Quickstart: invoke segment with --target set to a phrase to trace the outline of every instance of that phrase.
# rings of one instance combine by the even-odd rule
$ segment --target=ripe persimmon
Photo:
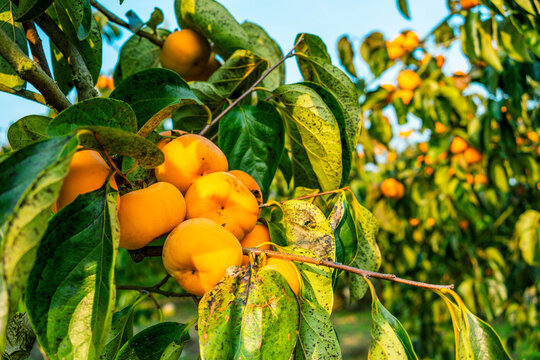
[[[479,162],[481,161],[483,157],[481,153],[479,151],[474,148],[470,147],[469,147],[465,150],[464,155],[465,161],[470,164]]]
[[[388,56],[389,59],[394,60],[399,58],[404,55],[404,50],[402,46],[393,42],[386,42],[386,48]]]
[[[230,266],[240,266],[242,262],[242,247],[234,235],[228,230],[208,219],[202,218],[185,220],[169,234],[163,246],[162,260],[165,268],[170,275],[189,293],[200,296],[209,291],[222,279]]]
[[[142,248],[161,235],[165,234],[173,229],[184,220],[186,212],[186,206],[184,198],[182,194],[174,185],[164,182],[158,182],[148,187],[127,193],[120,198],[120,205],[118,213],[118,217],[120,226],[120,247],[130,250]]]
[[[381,193],[386,197],[392,199],[396,200],[402,198],[404,194],[404,187],[402,183],[393,178],[389,178],[384,180],[380,186]]]
[[[213,142],[202,136],[194,134],[187,134],[174,139],[163,146],[162,150],[165,156],[165,162],[155,168],[155,174],[158,181],[164,181],[175,185],[184,195],[193,182],[199,178],[212,172],[228,170],[228,163],[224,154]]]
[[[480,4],[480,0],[460,0],[460,5],[463,10],[469,10],[479,5]]]
[[[460,153],[464,151],[468,148],[468,145],[466,141],[460,137],[454,137],[450,145],[450,151],[453,155],[454,154]]]
[[[407,90],[415,90],[421,84],[421,80],[418,74],[415,72],[411,70],[403,70],[398,74],[397,78],[397,82],[400,89]]]
[[[258,184],[255,180],[255,179],[245,172],[240,170],[232,170],[228,172],[233,175],[239,179],[253,194],[257,200],[259,204],[262,204],[263,200],[262,192]]]
[[[301,288],[301,282],[300,275],[295,265],[290,261],[285,260],[271,257],[263,267],[261,267],[261,271],[276,271],[280,273],[286,280],[292,290],[297,297],[299,295]]]
[[[211,50],[210,44],[206,38],[194,30],[190,29],[182,29],[182,30],[171,33],[164,42],[160,55],[160,61],[163,67],[175,71],[187,81],[189,81],[193,78],[199,76],[204,70],[209,61]]]
[[[253,248],[256,247],[260,249],[266,250],[270,250],[270,244],[267,244],[259,246],[258,245],[271,242],[270,234],[268,229],[265,225],[257,224],[253,229],[253,230],[246,234],[240,243],[242,247],[249,247]],[[246,266],[249,262],[249,256],[244,254],[242,264]]]
[[[404,38],[402,44],[403,49],[410,52],[414,50],[418,45],[419,43],[419,39],[416,33],[412,31],[408,31],[404,34]]]
[[[255,227],[259,212],[258,202],[255,197],[243,183],[237,177],[225,172],[215,172],[199,178],[191,185],[186,194],[187,218],[207,218],[226,228],[230,231],[240,240]]]
[[[412,90],[408,90],[398,89],[400,90],[396,90],[393,94],[393,98],[397,98],[402,100],[403,104],[408,105],[412,99],[414,94]]]
[[[52,209],[55,213],[74,200],[79,195],[87,193],[101,188],[110,174],[111,170],[105,161],[97,151],[91,150],[83,150],[75,153],[70,164],[68,173],[64,180],[58,197]],[[117,190],[117,185],[113,177],[110,177],[110,186]]]

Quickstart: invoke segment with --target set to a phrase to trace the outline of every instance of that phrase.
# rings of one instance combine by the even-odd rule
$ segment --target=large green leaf
[[[347,130],[347,123],[346,119],[347,115],[337,98],[336,95],[326,88],[318,84],[310,82],[303,82],[299,84],[305,85],[313,89],[321,98],[329,108],[334,116],[339,127],[342,152],[342,177],[340,186],[344,186],[348,181],[352,164],[353,154],[355,154],[355,150],[353,146],[351,146]]]
[[[120,360],[178,360],[185,344],[189,339],[189,329],[192,324],[184,324],[173,322],[163,322],[145,329],[140,332],[130,339],[119,351],[115,359]]]
[[[79,128],[93,126],[101,126],[115,128],[129,132],[136,132],[137,128],[137,121],[133,109],[125,102],[118,100],[100,97],[86,100],[73,105],[59,113],[49,124],[47,128],[47,134],[51,136],[65,135]]]
[[[138,134],[144,137],[148,136],[164,119],[171,117],[172,113],[182,106],[193,104],[203,105],[191,90],[187,83],[175,72],[165,69],[147,69],[132,75],[124,80],[110,95],[110,97],[124,101],[131,105],[137,117]],[[211,116],[207,109],[209,120]]]
[[[199,304],[199,321],[198,319],[201,359],[289,359],[296,343],[296,334],[298,326],[298,306],[294,294],[281,274],[275,271],[259,271],[252,266],[241,268],[229,269],[226,277],[212,290],[203,296]]]
[[[0,228],[1,240],[0,255],[1,259],[0,274],[0,298],[2,305],[0,309],[0,350],[4,347],[6,327],[9,315],[13,314],[19,301],[34,261],[38,245],[46,228],[50,210],[58,195],[64,178],[67,174],[70,162],[78,144],[77,138],[70,136],[58,137],[35,143],[13,153],[0,163]]]
[[[355,231],[358,244],[358,250],[357,255],[353,263],[354,267],[372,271],[377,271],[381,265],[382,259],[380,251],[376,241],[378,229],[378,223],[374,215],[363,206],[359,204],[354,194],[350,191],[346,193],[346,198],[351,219],[351,231]],[[350,281],[351,297],[358,299],[363,297],[367,289],[367,285],[362,276],[350,274]]]
[[[293,171],[295,171],[295,186],[305,186],[315,188],[318,186],[308,186],[314,184],[310,173],[314,173],[321,187],[324,191],[338,188],[342,179],[342,147],[339,130],[339,126],[331,110],[314,90],[304,85],[298,84],[280,86],[274,93],[278,99],[284,106],[291,122],[287,122],[288,135],[293,145]],[[295,147],[304,149],[310,164],[305,163],[305,158],[298,159],[295,152]],[[304,178],[297,176],[298,170],[303,167],[308,169]]]
[[[242,49],[248,49],[250,41],[248,34],[243,29],[225,7],[218,2],[213,0],[175,0],[175,12],[178,23],[181,28],[186,28],[195,29],[213,42],[218,53],[225,59],[232,55],[235,50]]]
[[[351,266],[357,255],[358,249],[357,228],[356,219],[352,216],[352,212],[345,193],[341,192],[334,204],[332,210],[328,217],[328,221],[333,231],[336,243],[336,262]]]
[[[119,238],[119,226],[117,218],[117,193],[108,187],[79,196],[71,203],[58,212],[52,219],[37,252],[36,261],[29,277],[26,289],[26,304],[30,320],[42,347],[49,359],[98,359],[104,345],[111,323],[115,303],[114,276],[114,267]]]
[[[18,46],[24,53],[28,55],[27,42],[24,29],[21,23],[14,21],[14,13],[17,13],[17,8],[15,4],[9,0],[0,0],[0,30],[4,31],[9,38],[14,40]],[[26,82],[18,76],[16,72],[4,58],[0,56],[0,83],[11,88],[18,90],[24,88]],[[21,1],[20,6],[28,6],[29,11],[34,6],[38,6],[35,1]],[[37,2],[42,4],[42,1]],[[43,1],[45,3],[48,1]]]
[[[42,13],[52,4],[54,0],[21,0],[19,3],[19,10],[16,12],[17,16],[16,21],[21,22],[25,21],[30,20],[38,16]]]
[[[159,67],[160,63],[160,58],[161,48],[149,40],[134,34],[126,41],[119,52],[119,56],[114,75],[114,82],[117,87],[120,84],[122,80],[142,70]],[[158,33],[160,37],[166,37],[170,32],[159,28]]]
[[[17,150],[33,143],[37,141],[45,139],[49,137],[46,133],[47,126],[52,119],[50,117],[37,115],[28,115],[18,120],[9,127],[7,135],[10,146],[15,150]]]
[[[263,194],[267,193],[278,166],[284,147],[284,129],[283,120],[273,105],[267,102],[261,101],[255,106],[237,106],[221,119],[219,125],[219,147],[225,154],[229,163],[229,169],[233,169],[245,171],[253,177],[261,187]]]
[[[498,335],[490,325],[474,315],[470,311],[466,311],[465,314],[468,328],[461,329],[457,357],[459,359],[477,359],[481,360],[498,359],[502,360],[511,359],[502,343],[500,338]]]
[[[366,37],[362,43],[360,49],[360,53],[363,59],[365,60],[374,76],[379,77],[387,68],[393,64],[393,61],[389,61],[386,45],[386,41],[382,33],[378,32],[373,32],[366,36]]]
[[[327,62],[322,61],[318,58],[301,55],[297,55],[296,58],[303,76],[306,81],[312,82],[328,89],[340,105],[344,112],[344,117],[347,142],[351,153],[355,152],[358,134],[360,129],[361,112],[358,98],[358,92],[355,85],[347,75],[338,68]]]
[[[57,20],[63,33],[77,49],[81,55],[92,77],[94,84],[97,82],[100,72],[102,63],[102,39],[99,26],[93,16],[90,15],[89,33],[80,39],[78,29],[74,27],[70,17],[71,13],[64,7],[60,4],[55,2],[47,11],[51,17]],[[67,94],[74,86],[73,79],[74,75],[68,61],[55,45],[51,41],[51,54],[54,76],[56,81],[63,92]]]
[[[111,154],[126,155],[135,158],[142,167],[149,168],[153,168],[164,162],[164,156],[160,149],[155,144],[139,135],[113,128],[98,126],[85,126],[79,130],[79,136],[81,140],[81,144],[88,148],[100,151],[105,151]]]
[[[393,316],[380,302],[377,297],[375,290],[371,282],[368,282],[371,291],[372,299],[372,328],[371,332],[372,340],[368,357],[369,359],[408,360],[417,360],[418,358],[414,350],[409,336],[398,319]]]
[[[268,60],[263,58],[248,50],[237,50],[226,60],[224,64],[217,69],[210,77],[208,81],[213,84],[218,93],[224,98],[237,97],[250,87],[263,73],[269,66]]]
[[[499,43],[501,46],[508,54],[511,57],[515,60],[521,62],[532,62],[531,56],[530,56],[528,51],[526,42],[524,38],[515,27],[508,19],[503,19],[500,24],[498,35],[500,40]]]
[[[269,61],[270,66],[272,66],[279,62],[283,56],[283,53],[280,47],[274,39],[269,36],[263,28],[258,25],[248,21],[244,21],[241,26],[249,36],[250,43],[249,48],[255,53]],[[261,85],[269,90],[273,90],[279,86],[284,84],[285,80],[285,65],[283,62],[262,81]]]

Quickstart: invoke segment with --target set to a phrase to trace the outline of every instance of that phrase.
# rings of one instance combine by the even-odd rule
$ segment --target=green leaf
[[[382,33],[378,32],[372,32],[363,41],[360,48],[360,54],[369,67],[375,77],[379,77],[388,67],[395,62],[389,60],[386,46],[386,42]]]
[[[92,77],[94,84],[96,83],[100,73],[102,62],[102,39],[99,26],[94,18],[90,13],[89,33],[82,38],[78,36],[84,33],[79,33],[72,22],[70,16],[72,15],[71,10],[68,11],[62,4],[54,2],[47,12],[52,18],[58,21],[60,27],[63,33],[79,51]],[[73,79],[74,75],[68,62],[68,61],[51,40],[51,54],[54,77],[62,91],[66,94],[73,88],[74,84]],[[75,0],[64,0],[70,2]]]
[[[70,162],[78,144],[77,138],[70,136],[49,139],[32,144],[20,150],[14,152],[0,163],[0,231],[2,238],[0,245],[0,256],[2,260],[0,268],[0,298],[2,305],[0,309],[0,349],[3,349],[3,345],[8,317],[15,312],[34,261],[38,245],[46,228],[51,207],[55,201],[61,188],[62,182],[68,171]]]
[[[397,2],[398,8],[401,13],[406,19],[410,20],[411,18],[409,10],[408,1],[406,0],[397,0]]]
[[[134,336],[121,348],[114,360],[148,360],[152,359],[167,360],[178,360],[185,344],[189,339],[189,329],[192,324],[184,324],[173,322],[163,322],[147,328],[138,333]]]
[[[69,19],[74,29],[76,30],[78,39],[80,40],[84,40],[90,35],[92,19],[93,19],[92,11],[91,6],[89,0],[57,0],[60,6],[62,6],[66,11],[69,17]]]
[[[86,100],[73,105],[59,113],[49,124],[47,128],[47,134],[51,136],[66,135],[77,129],[93,126],[99,126],[115,128],[129,132],[136,132],[137,128],[137,121],[133,109],[126,103],[122,101],[108,98],[103,98],[99,97]]]
[[[492,47],[492,38],[491,34],[486,31],[482,26],[479,26],[479,33],[481,44],[481,55],[483,60],[484,60],[498,72],[501,72],[503,69],[501,61],[498,55],[496,50]]]
[[[337,47],[338,49],[338,53],[341,65],[346,69],[348,73],[355,77],[357,76],[356,70],[354,64],[354,52],[351,41],[349,40],[348,36],[344,35],[338,41]]]
[[[310,82],[302,82],[298,84],[305,85],[313,89],[317,93],[330,109],[335,118],[339,128],[340,134],[342,153],[342,177],[340,187],[344,186],[348,181],[350,172],[352,165],[352,159],[355,152],[351,145],[351,141],[348,137],[347,126],[348,125],[346,119],[347,115],[338,100],[336,95],[326,88],[320,85]]]
[[[220,95],[225,98],[237,97],[250,87],[264,72],[269,66],[269,61],[248,50],[238,50],[233,53],[229,59],[212,74],[208,80],[215,88]]]
[[[225,278],[212,290],[204,295],[199,304],[199,316],[198,325],[201,359],[289,359],[296,343],[296,334],[298,326],[298,305],[294,294],[281,274],[275,271],[260,271],[252,266],[240,268],[230,268]]]
[[[519,62],[532,62],[531,58],[528,51],[526,41],[525,39],[508,19],[504,19],[500,22],[498,35],[500,40],[499,45],[507,52],[510,57]]]
[[[352,266],[363,269],[373,271],[377,271],[381,265],[382,259],[380,251],[376,241],[378,229],[378,223],[374,215],[363,206],[359,204],[354,194],[350,191],[346,193],[346,197],[349,208],[351,219],[351,231],[356,231],[356,238],[358,242],[358,252]],[[350,274],[350,281],[351,296],[356,299],[362,298],[367,290],[367,285],[364,279],[358,275]],[[352,228],[354,225],[354,230]]]
[[[128,20],[129,29],[134,33],[138,32],[144,25],[144,23],[140,18],[133,10],[130,10],[126,12],[126,16]]]
[[[145,24],[155,32],[157,28],[158,25],[162,24],[164,20],[164,16],[163,11],[159,8],[155,7],[152,13],[150,19]]]
[[[19,22],[30,20],[38,16],[46,10],[52,4],[54,0],[21,0],[19,3],[19,10],[16,12],[17,16],[15,20]]]
[[[460,334],[460,345],[458,349],[457,357],[467,359],[498,359],[502,360],[507,359],[511,359],[503,345],[500,338],[491,326],[467,310],[465,313],[468,325],[468,329],[462,330]],[[464,352],[465,347],[471,350],[473,357],[469,351]],[[466,345],[461,342],[468,342]]]
[[[530,265],[540,267],[540,212],[531,209],[526,211],[520,215],[515,227],[515,236],[518,240],[521,254],[526,263]]]
[[[149,40],[136,35],[132,35],[123,45],[119,53],[119,57],[114,76],[114,82],[118,87],[122,80],[140,71],[151,68],[155,68],[160,66],[160,58],[161,48]],[[162,38],[168,36],[169,31],[162,29],[158,29],[158,35]]]
[[[301,37],[303,37],[303,41],[298,45],[295,51],[297,54],[300,53],[306,57],[315,58],[324,63],[331,64],[331,59],[328,53],[326,45],[321,38],[316,35],[305,33],[299,33],[294,40],[296,44]],[[301,63],[298,63],[300,69],[303,74]]]
[[[480,23],[480,14],[477,12],[472,12],[468,11],[465,19],[465,23],[461,29],[462,49],[464,54],[468,57],[471,62],[476,62],[481,56],[481,42],[479,33]]]
[[[138,303],[146,297],[142,297],[133,304],[125,307],[125,308],[113,314],[112,321],[112,325],[104,345],[100,358],[102,360],[113,360],[120,349],[133,335],[133,316],[134,310]]]
[[[52,219],[37,252],[36,260],[26,286],[26,304],[30,320],[42,348],[50,359],[98,359],[105,341],[111,324],[115,300],[114,279],[114,267],[119,238],[119,226],[117,218],[117,192],[112,190],[103,188],[77,197],[74,201],[59,211]]]
[[[361,124],[360,119],[361,112],[358,97],[358,93],[355,85],[347,75],[337,67],[313,57],[305,57],[297,54],[296,58],[303,76],[306,81],[312,82],[328,89],[340,105],[344,112],[347,143],[350,148],[350,153],[355,153],[356,149],[357,140]]]
[[[283,212],[283,220],[282,222],[286,232],[287,241],[288,245],[293,245],[311,251],[317,258],[330,261],[335,261],[336,254],[334,234],[326,217],[318,207],[306,201],[298,200],[289,200],[280,205]],[[333,300],[329,300],[325,303],[331,304]],[[331,306],[328,310],[330,312]]]
[[[330,320],[330,316],[333,304],[332,273],[331,269],[327,267],[304,263],[295,263],[302,277],[302,296],[299,297],[300,319],[298,335],[298,342],[295,351],[295,359],[341,359],[341,350],[336,333]],[[284,252],[303,256],[316,257],[313,252],[297,246],[290,246],[283,248]]]
[[[160,149],[152,142],[136,134],[113,128],[98,126],[85,126],[79,130],[79,136],[81,140],[81,144],[85,147],[99,151],[103,150],[110,154],[126,155],[135,158],[141,166],[149,169],[160,165],[164,160],[164,156]],[[99,142],[96,138],[96,134],[99,138]]]
[[[268,60],[270,66],[272,66],[279,62],[283,57],[283,53],[280,47],[274,39],[269,36],[263,28],[256,24],[246,21],[241,24],[241,26],[248,35],[250,40],[249,49],[253,51],[256,54]],[[285,81],[285,65],[283,62],[262,81],[261,86],[270,90],[273,90],[281,85],[283,85]]]
[[[24,29],[21,23],[14,21],[14,13],[17,13],[17,6],[9,0],[0,0],[0,30],[4,31],[9,38],[14,40],[20,49],[28,56],[28,49],[26,37]],[[10,88],[19,90],[25,87],[26,82],[18,76],[16,72],[4,58],[0,56],[0,83]],[[21,1],[19,6],[27,6],[29,12],[32,7],[39,7],[43,3],[47,3],[47,1],[39,1],[36,5],[36,1]],[[21,14],[21,10],[19,10],[19,14]]]
[[[284,129],[283,120],[273,105],[261,100],[256,106],[237,106],[219,121],[219,147],[225,154],[229,163],[229,169],[245,171],[252,176],[261,187],[263,194],[267,194],[276,171],[284,148]]]
[[[289,137],[293,147],[293,170],[295,174],[295,186],[302,186],[317,188],[312,177],[314,173],[322,190],[326,191],[338,188],[342,179],[342,147],[338,124],[331,110],[314,90],[304,85],[298,84],[284,85],[275,90],[274,94],[285,107],[288,118],[286,123]],[[304,153],[295,151],[304,149]],[[307,169],[302,172],[302,168]]]
[[[225,59],[229,57],[238,49],[248,49],[250,41],[248,34],[243,29],[225,7],[218,2],[213,0],[175,0],[175,12],[178,23],[181,28],[188,28],[196,30],[214,43],[217,53]]]
[[[355,259],[358,251],[357,226],[351,213],[350,206],[347,199],[346,194],[342,192],[336,201],[328,218],[328,221],[333,231],[336,243],[336,262],[351,266]]]
[[[375,290],[371,282],[367,281],[372,295],[372,328],[371,332],[372,340],[369,352],[368,358],[373,359],[383,359],[396,360],[400,359],[407,360],[417,360],[418,358],[414,350],[409,336],[398,319],[393,316],[380,302],[377,297]]]
[[[172,71],[165,69],[147,69],[134,74],[122,81],[110,95],[110,97],[127,102],[133,109],[136,115],[138,132],[140,136],[146,137],[165,119],[171,117],[172,113],[182,106],[187,105],[198,104],[204,106],[193,93],[188,85],[179,75]],[[212,118],[208,109],[208,119]]]
[[[50,117],[37,115],[28,115],[18,120],[9,127],[7,134],[10,146],[15,150],[17,150],[27,146],[37,141],[45,139],[49,137],[46,133],[47,126],[52,119]]]

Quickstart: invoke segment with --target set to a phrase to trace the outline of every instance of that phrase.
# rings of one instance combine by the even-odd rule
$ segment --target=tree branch
[[[112,22],[125,28],[132,31],[128,23],[123,20],[108,10],[102,5],[95,0],[90,0],[91,5],[99,11],[104,15]],[[134,33],[147,39],[158,46],[163,48],[164,41],[156,36],[141,29]]]
[[[397,277],[397,275],[374,272],[353,267],[339,263],[320,259],[285,253],[276,251],[245,247],[242,252],[246,255],[252,254],[264,254],[269,257],[273,257],[286,260],[325,266],[327,267],[341,270],[370,278],[376,278],[395,282],[422,288],[435,290],[446,289],[454,289],[454,284],[442,285],[432,284],[410,280]],[[154,257],[161,256],[163,246],[148,246],[138,250],[130,251],[130,254],[136,252],[137,258],[133,257],[135,262],[140,262],[146,257]]]
[[[202,129],[199,135],[204,135],[222,118],[235,106],[246,97],[253,92],[256,87],[275,69],[288,58],[294,56],[294,51],[299,44],[303,41],[303,37],[300,38],[289,52],[275,64],[271,67],[266,70],[257,81],[239,97],[234,101],[222,112],[207,125]]]
[[[34,60],[48,76],[52,78],[52,75],[46,59],[41,40],[33,22],[31,21],[24,21],[23,25],[26,35],[31,51]]]
[[[342,188],[334,190],[331,190],[323,192],[312,194],[307,195],[292,199],[288,200],[284,200],[279,202],[281,204],[285,203],[286,201],[297,200],[303,200],[311,198],[316,197],[332,194],[341,192],[342,191],[347,191],[349,190],[349,186],[347,186]],[[260,209],[261,208],[267,207],[272,205],[272,203],[266,203],[258,205]]]
[[[193,294],[187,293],[178,293],[167,291],[162,290],[151,287],[138,286],[134,285],[117,285],[116,288],[118,290],[133,290],[145,293],[154,293],[162,295],[168,297],[191,297],[192,295]]]
[[[23,90],[15,90],[8,87],[2,84],[0,84],[0,91],[8,93],[22,97],[26,99],[34,101],[44,105],[49,106],[48,105],[45,99],[41,94],[37,93],[27,90],[21,89]]]
[[[83,100],[99,96],[98,92],[94,87],[94,82],[91,74],[82,56],[77,48],[71,42],[52,19],[47,14],[43,13],[39,17],[35,19],[36,24],[45,32],[65,57],[71,69],[74,83],[80,100]]]
[[[0,55],[5,59],[21,78],[31,83],[43,96],[47,105],[52,107],[59,112],[72,105],[67,98],[62,92],[54,80],[45,73],[40,67],[24,54],[2,29],[0,29]]]

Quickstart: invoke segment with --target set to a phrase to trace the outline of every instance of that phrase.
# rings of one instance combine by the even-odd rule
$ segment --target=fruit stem
[[[421,282],[400,278],[393,274],[380,273],[356,268],[343,264],[325,260],[298,255],[290,254],[276,251],[253,248],[243,248],[243,253],[248,256],[250,253],[257,254],[264,254],[269,257],[273,257],[291,261],[320,265],[345,271],[370,278],[377,278],[422,288],[437,290],[444,289],[454,289],[454,284],[446,285],[440,285]]]
[[[212,121],[212,122],[204,127],[199,134],[199,135],[203,136],[222,118],[235,106],[246,97],[253,92],[262,81],[275,69],[288,58],[294,56],[294,51],[299,44],[303,41],[303,37],[300,37],[299,39],[288,53],[283,57],[275,64],[266,70],[257,81],[251,85],[252,86],[248,89],[239,97],[231,103],[230,103],[228,107],[215,118]]]
[[[279,204],[283,204],[287,201],[296,200],[302,200],[311,198],[316,197],[327,195],[349,190],[348,186],[342,188],[319,193],[311,194],[303,196],[293,199],[280,201]],[[262,208],[274,205],[277,203],[275,202],[269,202],[271,203],[266,203],[259,205],[259,208]]]
[[[128,23],[123,20],[107,9],[102,5],[95,0],[90,0],[90,4],[105,16],[108,20],[129,30],[132,31]],[[158,37],[141,29],[137,30],[139,31],[133,32],[136,34],[147,39],[158,46],[163,48],[164,41]]]

